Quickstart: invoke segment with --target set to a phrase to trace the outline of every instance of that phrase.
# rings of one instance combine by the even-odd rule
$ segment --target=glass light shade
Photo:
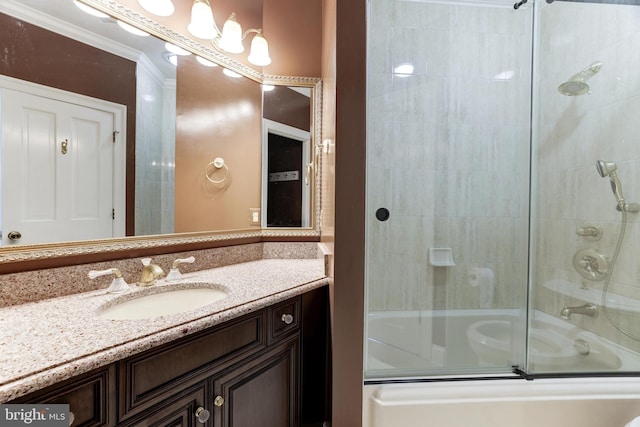
[[[191,54],[192,53],[180,47],[175,45],[168,42],[166,42],[165,45],[165,49],[174,54],[183,56],[187,56]]]
[[[191,12],[191,20],[187,30],[196,37],[209,40],[213,39],[218,35],[215,27],[212,9],[208,2],[203,0],[195,0]]]
[[[231,13],[233,14],[228,18],[223,27],[222,34],[218,43],[219,47],[225,51],[231,53],[241,53],[244,51],[244,47],[242,43],[242,29],[236,18],[235,13]]]
[[[196,56],[196,60],[202,65],[209,67],[217,67],[218,65],[218,64],[203,58],[199,56]]]
[[[145,37],[150,36],[150,34],[124,22],[118,20],[117,23],[121,28],[130,33],[138,36],[142,36]]]
[[[74,4],[80,9],[84,12],[96,17],[103,18],[107,18],[110,16],[89,6],[76,0],[74,0]]]
[[[248,57],[249,62],[255,65],[260,66],[265,66],[271,64],[271,59],[269,55],[268,44],[266,40],[261,33],[257,33],[254,37],[251,44],[251,49],[250,54]]]
[[[168,62],[175,66],[177,66],[178,62],[178,55],[176,54],[169,54],[165,57]]]
[[[223,71],[223,73],[229,77],[235,78],[239,78],[243,76],[242,75],[234,71],[224,68]]]
[[[158,16],[169,16],[173,14],[175,9],[173,4],[171,0],[138,0],[138,2],[142,8],[151,13]]]

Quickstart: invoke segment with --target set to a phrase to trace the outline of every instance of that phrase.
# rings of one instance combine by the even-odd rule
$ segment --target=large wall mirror
[[[116,2],[108,0],[4,0],[0,5],[0,39],[6,44],[0,51],[0,86],[2,167],[0,263],[48,257],[196,241],[221,240],[243,236],[319,237],[320,185],[318,171],[321,81],[317,78],[269,76],[194,39],[185,37]],[[76,3],[91,6],[106,16],[93,16],[80,9]],[[118,21],[144,31],[146,36],[125,31]]]

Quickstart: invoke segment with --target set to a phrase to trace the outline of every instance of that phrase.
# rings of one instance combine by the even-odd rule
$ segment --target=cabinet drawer
[[[50,404],[69,404],[70,410],[74,416],[74,422],[70,425],[83,427],[94,426],[113,425],[115,421],[115,414],[108,410],[115,406],[115,368],[113,364],[103,369],[79,376],[18,399],[10,403]]]
[[[296,297],[282,302],[270,307],[268,311],[269,325],[268,345],[274,342],[294,334],[299,330],[300,318],[300,309],[301,305],[300,298]]]
[[[233,358],[246,356],[265,348],[264,325],[264,310],[193,335],[120,362],[120,392],[123,397],[120,401],[120,419],[128,418],[146,407],[156,404],[179,386],[183,387],[196,382],[216,371],[225,368]]]

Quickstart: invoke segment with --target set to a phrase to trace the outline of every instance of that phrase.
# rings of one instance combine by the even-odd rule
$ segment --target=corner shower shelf
[[[542,285],[546,288],[554,292],[586,302],[598,305],[602,305],[602,290],[593,288],[582,289],[579,284],[560,279],[553,279]],[[627,311],[632,312],[640,312],[640,300],[610,292],[608,292],[606,302],[607,308]]]

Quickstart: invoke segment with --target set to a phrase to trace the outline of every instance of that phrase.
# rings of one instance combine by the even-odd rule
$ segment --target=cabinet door
[[[115,365],[110,365],[104,368],[79,376],[39,391],[19,398],[9,403],[45,404],[49,403],[60,404],[69,404],[70,411],[73,415],[73,422],[69,425],[74,426],[88,427],[111,425],[115,425],[115,413],[109,408],[114,408],[115,394]]]
[[[237,367],[214,380],[215,427],[293,427],[299,425],[299,410],[298,406],[299,380],[298,371],[299,339],[296,337],[281,344],[257,358],[243,363]]]
[[[173,396],[166,399],[159,404],[143,412],[134,418],[120,425],[131,427],[186,427],[211,426],[211,418],[198,412],[211,409],[205,407],[207,382],[203,382],[187,389]],[[198,420],[198,415],[202,416],[201,420]]]

